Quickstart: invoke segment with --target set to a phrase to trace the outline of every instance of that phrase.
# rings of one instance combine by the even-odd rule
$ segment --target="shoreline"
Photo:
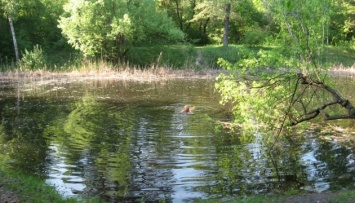
[[[189,68],[185,69],[175,69],[163,67],[152,67],[147,69],[131,68],[122,68],[114,70],[110,69],[111,68],[91,70],[54,71],[41,70],[31,71],[12,71],[0,72],[0,80],[15,80],[32,81],[55,80],[120,80],[143,81],[151,81],[175,79],[213,79],[222,73],[228,73],[228,71],[221,69],[205,68],[198,70]],[[341,66],[332,68],[326,71],[332,76],[347,77],[355,77],[355,64],[350,67],[345,67]]]
[[[217,77],[220,73],[228,73],[224,70],[212,69],[203,69],[199,70],[189,69],[181,69],[176,70],[169,68],[153,68],[155,67],[147,69],[140,69],[130,68],[114,70],[107,69],[105,70],[73,71],[62,71],[64,72],[46,71],[41,70],[35,71],[18,71],[0,72],[0,80],[14,80],[31,81],[60,80],[104,80],[120,80],[143,81],[155,81],[159,80],[180,79],[213,79]]]

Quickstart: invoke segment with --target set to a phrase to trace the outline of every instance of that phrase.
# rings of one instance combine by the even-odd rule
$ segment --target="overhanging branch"
[[[349,100],[345,99],[333,88],[327,85],[322,82],[316,81],[314,81],[307,76],[302,73],[298,73],[298,78],[301,82],[301,84],[312,86],[317,88],[322,89],[329,93],[333,97],[333,101],[323,104],[320,105],[320,106],[309,111],[304,111],[304,117],[299,119],[293,120],[290,125],[296,125],[302,122],[308,121],[315,118],[322,112],[323,112],[323,119],[326,120],[348,119],[355,119],[355,109],[354,107]],[[334,105],[339,105],[345,109],[347,113],[346,114],[334,115],[330,116],[323,111],[328,107],[329,107]]]

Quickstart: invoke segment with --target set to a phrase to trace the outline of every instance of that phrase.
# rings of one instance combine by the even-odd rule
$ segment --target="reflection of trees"
[[[343,187],[349,187],[353,186],[353,181],[350,179],[345,179],[342,177],[346,177],[347,174],[351,174],[353,175],[355,171],[349,170],[347,165],[348,163],[347,155],[351,154],[351,150],[336,144],[320,140],[316,142],[318,143],[318,147],[312,147],[314,151],[314,156],[318,162],[312,164],[317,170],[314,171],[311,177],[309,177],[313,182],[317,181],[317,178],[321,179],[325,182],[330,185],[331,189],[340,189]]]
[[[214,160],[214,165],[208,175],[210,183],[200,189],[205,192],[212,195],[224,194],[225,195],[235,194],[240,195],[246,195],[258,193],[266,193],[279,190],[286,190],[291,188],[298,189],[302,184],[302,168],[299,163],[300,158],[299,151],[295,150],[295,148],[286,143],[282,143],[278,148],[274,147],[273,152],[269,154],[269,149],[256,134],[255,142],[242,144],[236,141],[232,144],[220,142],[214,142],[217,157]],[[232,140],[226,140],[226,142],[230,142]]]
[[[136,198],[140,196],[149,201],[156,201],[164,199],[170,199],[171,185],[173,175],[171,170],[176,167],[174,157],[175,159],[174,152],[178,149],[178,145],[171,139],[171,127],[172,111],[163,103],[160,104],[147,102],[144,106],[140,106],[137,110],[139,114],[134,135],[132,138],[132,162],[134,169],[132,172],[132,189],[130,195]]]
[[[129,186],[131,167],[129,154],[131,141],[131,135],[134,124],[134,114],[131,109],[125,107],[120,110],[119,104],[103,103],[98,102],[93,95],[87,93],[82,100],[78,101],[71,106],[69,115],[63,116],[47,128],[46,134],[65,152],[67,164],[73,164],[81,167],[87,183],[87,190],[93,190],[109,198],[114,197],[124,197]],[[95,164],[83,162],[82,159],[93,160]]]
[[[33,173],[38,173],[43,170],[43,162],[46,156],[46,151],[48,144],[44,138],[43,140],[43,132],[46,126],[47,122],[50,122],[56,118],[52,113],[56,110],[51,100],[37,100],[32,98],[28,98],[22,101],[22,105],[21,106],[15,98],[1,101],[1,122],[0,126],[1,158],[3,161],[5,160],[16,169],[26,170]]]

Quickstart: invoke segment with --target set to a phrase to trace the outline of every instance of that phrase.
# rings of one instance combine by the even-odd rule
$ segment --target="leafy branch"
[[[322,114],[325,121],[326,120],[349,119],[355,119],[355,109],[353,105],[352,105],[350,101],[342,97],[338,91],[328,85],[324,84],[323,82],[311,80],[308,76],[302,73],[298,73],[298,78],[301,82],[301,84],[313,87],[327,92],[331,95],[333,100],[325,103],[320,104],[315,108],[310,109],[312,110],[307,110],[305,106],[303,105],[304,109],[304,112],[301,118],[292,121],[290,125],[296,125],[302,122],[308,121],[313,119]],[[346,110],[346,114],[340,114],[330,115],[325,112],[325,109],[332,106],[340,106]],[[295,101],[304,104],[303,103],[300,97]]]

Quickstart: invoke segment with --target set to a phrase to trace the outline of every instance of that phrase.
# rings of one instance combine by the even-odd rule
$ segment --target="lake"
[[[227,121],[231,119],[228,108],[220,105],[218,92],[214,90],[214,81],[210,79],[176,79],[144,82],[112,80],[52,80],[25,82],[2,79],[0,85],[0,112],[1,116],[0,137],[0,159],[2,167],[37,175],[44,178],[47,183],[56,187],[60,194],[66,197],[97,196],[108,202],[152,202],[156,201],[175,202],[188,202],[200,199],[220,199],[225,200],[257,194],[275,194],[293,189],[312,192],[321,192],[354,187],[355,167],[354,145],[343,146],[331,139],[317,139],[320,131],[316,129],[310,129],[303,134],[304,139],[296,139],[292,141],[282,141],[271,154],[257,132],[252,142],[245,142],[239,139],[237,134],[224,131],[214,124],[216,120]],[[335,80],[343,93],[352,97],[355,81],[349,77]],[[190,114],[180,113],[185,103],[194,106],[195,110]],[[342,125],[352,127],[354,123],[346,120]]]

